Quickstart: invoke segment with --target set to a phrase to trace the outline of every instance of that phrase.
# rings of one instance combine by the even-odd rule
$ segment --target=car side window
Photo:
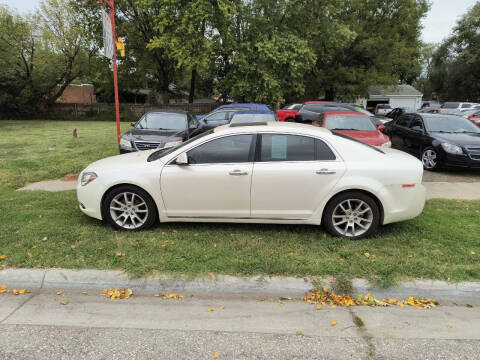
[[[324,141],[317,139],[315,139],[315,160],[324,161],[329,161],[336,160],[336,156],[335,155],[331,149]]]
[[[260,158],[260,162],[287,161],[311,161],[315,160],[315,142],[314,138],[299,135],[269,134],[263,134],[261,143]]]
[[[408,127],[410,118],[409,116],[400,116],[396,122],[396,124],[397,126]]]
[[[189,164],[208,164],[231,163],[244,163],[249,162],[254,135],[233,135],[216,139],[201,145],[187,152]]]
[[[206,120],[211,121],[225,121],[228,113],[225,111],[221,111],[216,113],[215,113],[207,117],[206,116]]]
[[[419,131],[423,131],[424,129],[423,121],[419,118],[415,117],[410,123],[408,127],[412,130]]]
[[[470,104],[462,104],[461,108],[470,108]]]

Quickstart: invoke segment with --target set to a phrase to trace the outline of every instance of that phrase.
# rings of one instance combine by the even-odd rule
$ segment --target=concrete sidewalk
[[[468,200],[480,200],[480,182],[457,182],[453,183],[449,182],[424,182],[423,184],[427,190],[427,199],[432,199],[436,198],[441,199]]]
[[[0,294],[0,359],[96,359],[100,358],[119,359],[214,359],[217,352],[219,359],[468,359],[477,359],[480,347],[480,307],[441,306],[428,310],[419,310],[408,307],[371,308],[367,307],[333,308],[326,306],[319,310],[313,305],[300,301],[270,301],[244,295],[203,297],[186,293],[183,300],[164,300],[151,294],[139,293],[128,299],[112,301],[100,295],[100,291],[93,291],[86,295],[77,290],[67,290],[56,296],[57,289],[44,289],[25,295]],[[335,320],[336,326],[330,325]]]

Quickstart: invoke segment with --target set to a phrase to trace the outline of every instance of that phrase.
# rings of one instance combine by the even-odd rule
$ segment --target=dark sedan
[[[432,114],[423,114],[406,114],[400,115],[397,119],[387,123],[384,132],[390,136],[393,146],[399,148],[406,148],[416,154],[420,155],[422,161],[425,169],[430,170],[437,170],[443,166],[476,168],[480,168],[480,129],[470,121],[464,118],[450,115]]]
[[[338,111],[345,110],[345,108],[338,104],[334,103],[327,103],[321,102],[323,103],[308,102],[303,105],[300,109],[294,120],[296,122],[301,123],[312,124],[318,120],[319,114],[328,111]]]
[[[125,153],[144,150],[169,148],[178,144],[204,131],[204,127],[200,121],[195,118],[195,116],[189,113],[181,112],[156,111],[144,114],[138,122],[131,124],[134,128],[123,135],[120,144],[120,153]]]

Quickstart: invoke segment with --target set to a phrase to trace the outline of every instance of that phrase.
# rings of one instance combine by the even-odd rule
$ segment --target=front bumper
[[[480,157],[478,160],[474,159],[473,159],[468,155],[456,155],[445,153],[442,160],[442,165],[449,167],[473,168],[480,168]]]
[[[79,183],[77,185],[77,198],[79,207],[81,211],[85,214],[89,216],[97,219],[102,220],[101,206],[101,202],[104,192],[105,188],[99,179],[97,179],[84,186]]]

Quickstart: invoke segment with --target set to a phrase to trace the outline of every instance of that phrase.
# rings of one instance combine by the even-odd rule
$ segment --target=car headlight
[[[164,148],[164,149],[173,147],[178,145],[182,143],[182,140],[178,140],[178,141],[169,142],[165,143]]]
[[[442,143],[441,145],[444,150],[448,153],[452,154],[459,155],[463,154],[463,149],[460,147],[459,146],[448,143]]]
[[[86,172],[82,174],[81,181],[81,185],[84,186],[85,186],[93,181],[98,177],[96,173],[94,172]]]
[[[385,143],[381,145],[381,147],[386,148],[391,148],[392,146],[392,145],[391,141],[389,141],[385,142]]]
[[[120,143],[121,146],[128,147],[132,147],[131,142],[123,138],[121,138]]]

